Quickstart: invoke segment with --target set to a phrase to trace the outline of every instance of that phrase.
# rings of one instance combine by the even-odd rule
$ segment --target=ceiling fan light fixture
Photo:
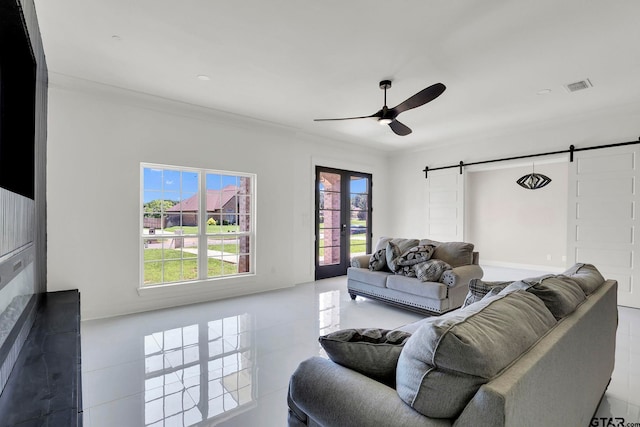
[[[377,120],[380,125],[386,125],[390,124],[393,120],[389,118],[381,118]]]

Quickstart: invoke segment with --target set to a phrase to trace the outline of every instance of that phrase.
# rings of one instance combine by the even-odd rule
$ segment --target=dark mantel
[[[41,295],[42,301],[38,308],[34,324],[19,355],[0,398],[0,427],[19,426],[82,426],[80,328],[80,298],[78,290],[68,291],[48,292]]]

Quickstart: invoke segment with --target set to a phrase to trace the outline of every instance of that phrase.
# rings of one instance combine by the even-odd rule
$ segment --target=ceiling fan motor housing
[[[390,88],[392,84],[393,83],[389,80],[382,80],[379,84],[380,89],[385,90]]]

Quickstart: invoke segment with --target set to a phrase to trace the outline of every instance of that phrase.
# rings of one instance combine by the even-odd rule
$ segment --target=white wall
[[[516,180],[532,171],[531,165],[524,167],[515,167],[469,172],[466,177],[466,238],[475,244],[475,249],[481,253],[483,264],[522,268],[534,268],[538,266],[557,267],[562,271],[566,267],[567,245],[567,210],[568,170],[566,161],[561,163],[536,164],[535,172],[544,174],[553,180],[545,187],[535,190],[527,190],[517,185]]]
[[[427,237],[426,187],[423,169],[427,166],[431,168],[454,165],[461,161],[468,163],[493,159],[569,149],[572,144],[577,148],[630,141],[637,141],[640,134],[640,106],[636,106],[634,111],[624,112],[613,109],[604,110],[593,114],[547,122],[536,123],[525,128],[496,130],[495,132],[476,135],[471,138],[447,141],[443,141],[437,146],[428,149],[406,152],[397,152],[390,160],[390,179],[389,188],[394,190],[389,194],[390,205],[395,207],[391,214],[392,235],[404,236]],[[509,245],[492,249],[491,257],[495,261],[503,261],[511,258]],[[513,229],[497,230],[496,239],[508,240],[513,238]],[[547,266],[552,270],[557,269],[556,260],[546,261],[546,251],[544,260],[536,265]],[[562,224],[554,224],[545,234],[545,238],[553,238],[550,233],[558,227],[567,226],[565,217]],[[466,241],[472,235],[470,230],[466,229],[463,234]],[[485,259],[484,253],[480,252],[480,263]],[[466,215],[474,215],[470,211]],[[525,245],[529,242],[521,242]]]
[[[313,217],[314,164],[372,173],[375,184],[373,191],[375,210],[373,218],[374,239],[387,231],[386,189],[388,164],[384,153],[340,143],[323,140],[270,124],[55,75],[51,76],[49,98],[48,153],[48,291],[79,289],[83,319],[96,318],[221,298],[285,287],[313,280]],[[140,162],[145,162],[257,173],[257,247],[255,276],[209,282],[205,284],[164,287],[138,293],[139,269]]]

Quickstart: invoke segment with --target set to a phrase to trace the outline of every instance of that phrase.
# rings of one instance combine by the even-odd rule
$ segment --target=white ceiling
[[[637,106],[640,102],[640,2],[636,0],[509,0],[438,1],[434,0],[326,0],[313,2],[302,0],[252,0],[230,1],[208,0],[35,0],[49,70],[54,80],[58,73],[284,125],[302,132],[391,150],[416,148],[497,129],[515,129],[555,118],[585,115],[614,107]],[[398,119],[414,130],[410,136],[397,136],[386,126],[380,126],[372,119],[333,122],[313,122],[314,118],[350,117],[373,114],[383,106],[383,93],[377,86],[382,79],[391,79],[394,85],[387,93],[390,108],[426,87],[440,81],[447,86],[445,93],[430,103],[401,114]],[[594,87],[579,92],[567,93],[563,85],[588,78]],[[197,75],[209,75],[210,81],[198,80]],[[542,96],[538,92],[544,89],[552,91]]]

